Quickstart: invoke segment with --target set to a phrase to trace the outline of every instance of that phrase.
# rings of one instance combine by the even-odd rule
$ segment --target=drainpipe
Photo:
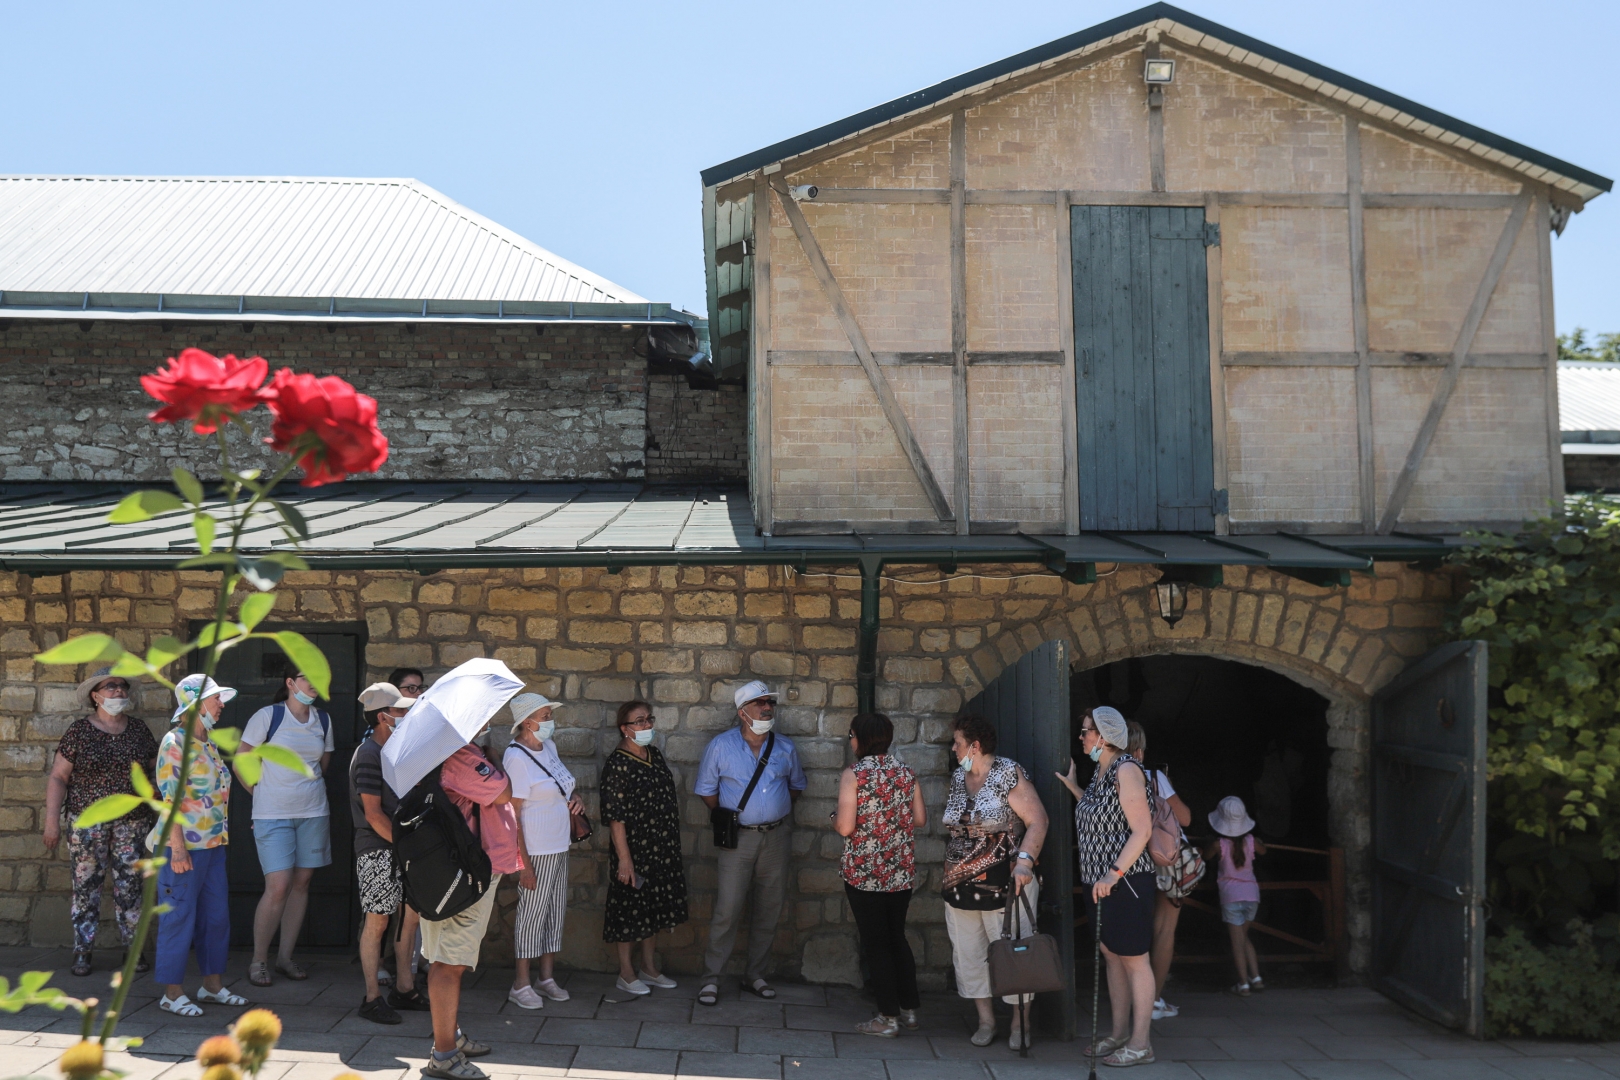
[[[857,684],[858,712],[875,712],[875,688],[877,673],[877,645],[879,625],[879,595],[882,558],[864,554],[859,559],[861,578],[861,603],[857,668]]]

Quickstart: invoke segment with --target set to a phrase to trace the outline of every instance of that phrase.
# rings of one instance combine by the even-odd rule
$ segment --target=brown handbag
[[[990,943],[987,955],[992,997],[1002,997],[1062,991],[1067,985],[1057,940],[1050,934],[1035,933],[1025,937],[1013,937],[1016,932],[1015,919],[1027,914],[1031,928],[1035,927],[1035,918],[1027,892],[1020,892],[1016,899],[1005,904],[1001,938]]]

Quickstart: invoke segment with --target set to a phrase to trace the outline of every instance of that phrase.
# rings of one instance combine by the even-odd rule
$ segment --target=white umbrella
[[[524,685],[501,661],[478,657],[461,664],[439,679],[414,702],[381,752],[384,779],[401,798],[426,775],[473,739]]]

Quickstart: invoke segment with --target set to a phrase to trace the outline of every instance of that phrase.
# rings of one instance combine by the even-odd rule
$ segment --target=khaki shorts
[[[502,875],[494,874],[483,897],[476,903],[449,919],[436,921],[421,920],[422,957],[430,962],[470,968],[475,968],[479,958],[480,948],[492,911],[498,884]]]

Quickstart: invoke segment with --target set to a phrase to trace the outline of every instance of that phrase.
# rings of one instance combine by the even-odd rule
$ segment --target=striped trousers
[[[560,951],[567,903],[568,853],[564,851],[556,854],[528,856],[536,874],[536,888],[531,890],[520,887],[514,934],[515,956],[530,959]]]

